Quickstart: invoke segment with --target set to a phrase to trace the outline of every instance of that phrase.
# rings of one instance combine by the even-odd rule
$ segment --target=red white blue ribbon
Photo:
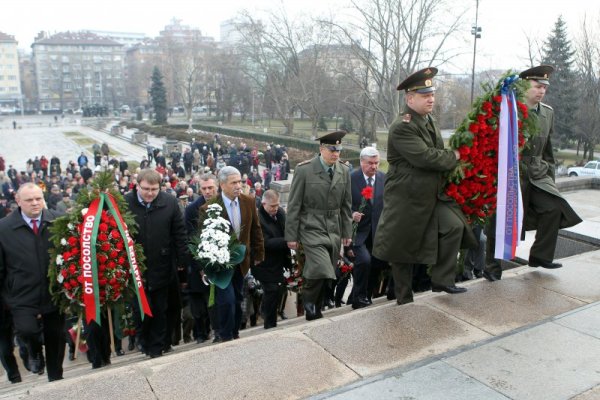
[[[508,260],[514,259],[521,233],[524,213],[519,177],[518,119],[517,106],[514,90],[509,86],[517,77],[511,77],[505,81],[502,90],[502,96],[499,125],[498,174],[496,220],[496,227],[495,258]]]

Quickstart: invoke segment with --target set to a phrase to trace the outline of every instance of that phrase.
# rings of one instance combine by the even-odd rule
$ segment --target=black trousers
[[[165,287],[146,292],[151,310],[153,315],[152,317],[145,316],[142,326],[141,333],[142,344],[146,353],[151,356],[161,355],[167,344],[167,320],[168,298],[169,287]]]
[[[272,328],[277,326],[278,309],[281,302],[281,289],[282,283],[270,282],[262,282],[263,289],[262,308],[264,323],[264,328],[267,329]]]
[[[188,293],[190,309],[194,320],[196,340],[200,339],[205,340],[209,339],[211,326],[210,322],[208,306],[209,292],[191,292]]]
[[[109,323],[106,316],[101,316],[101,326],[95,320],[86,326],[87,334],[86,343],[88,344],[89,358],[93,368],[98,368],[110,363],[110,356],[111,352],[110,345],[110,336]]]
[[[234,274],[230,283],[225,289],[215,288],[215,301],[218,317],[220,339],[228,340],[239,336],[239,330],[241,325],[242,313],[242,309],[241,304],[243,300],[242,288],[243,286],[243,278],[239,266],[236,266]]]
[[[27,348],[30,357],[42,358],[42,346],[45,350],[45,362],[49,380],[62,379],[63,373],[63,369],[62,365],[64,357],[66,342],[64,333],[65,319],[64,315],[56,311],[44,314],[41,314],[41,318],[37,318],[37,312],[33,311],[14,311],[13,316],[15,331]],[[43,335],[43,347],[40,339],[40,335]]]
[[[14,353],[13,328],[13,324],[12,317],[9,311],[7,310],[0,309],[0,361],[6,372],[7,376],[10,381],[20,378],[20,374]]]

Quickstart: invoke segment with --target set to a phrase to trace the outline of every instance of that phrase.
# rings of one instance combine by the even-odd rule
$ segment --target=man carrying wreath
[[[475,246],[477,242],[462,212],[454,201],[444,193],[444,173],[454,169],[460,156],[459,152],[445,148],[440,132],[430,114],[433,109],[435,88],[432,80],[438,69],[430,67],[416,72],[406,78],[396,89],[405,91],[406,106],[402,114],[391,125],[388,138],[388,158],[389,166],[384,189],[384,206],[375,237],[373,255],[390,263],[394,280],[397,303],[402,304],[413,302],[412,283],[413,264],[433,264],[431,271],[432,290],[436,292],[443,291],[452,294],[465,292],[466,288],[455,286],[457,256],[460,248]]]
[[[553,262],[559,229],[570,227],[582,222],[580,218],[561,195],[558,190],[555,183],[555,162],[551,140],[554,130],[554,113],[553,108],[542,102],[549,84],[549,78],[554,69],[551,65],[540,65],[521,72],[520,78],[530,81],[530,87],[525,94],[525,100],[529,110],[529,115],[536,119],[538,131],[528,142],[522,154],[520,165],[521,184],[523,196],[524,224],[522,235],[528,230],[537,230],[534,242],[530,250],[529,263],[530,267],[540,267],[552,269],[563,267],[561,263]],[[498,260],[494,259],[495,247],[495,220],[487,226],[486,232],[487,236],[486,265],[483,276],[491,282],[501,279],[502,270]]]

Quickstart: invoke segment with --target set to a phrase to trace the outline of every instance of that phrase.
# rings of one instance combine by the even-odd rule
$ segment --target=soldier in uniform
[[[311,320],[323,317],[321,313],[324,290],[336,280],[335,269],[342,245],[349,246],[351,242],[352,230],[351,207],[352,198],[349,168],[346,164],[339,162],[339,156],[342,149],[341,140],[345,135],[346,131],[336,131],[317,139],[320,143],[320,155],[297,165],[294,174],[291,186],[287,211],[288,215],[285,230],[285,239],[290,249],[297,250],[300,243],[306,256],[303,272],[303,296],[306,320]]]
[[[537,119],[538,134],[531,138],[523,151],[520,166],[522,195],[523,193],[524,220],[522,236],[526,230],[537,230],[534,243],[530,250],[529,265],[533,267],[540,267],[553,269],[563,267],[560,263],[553,262],[559,229],[574,226],[582,221],[559,192],[555,183],[555,161],[551,142],[554,126],[554,111],[550,106],[541,102],[549,85],[549,76],[555,69],[549,65],[541,65],[524,71],[520,74],[521,78],[529,81],[531,85],[525,95],[530,117]],[[487,243],[486,268],[483,273],[484,277],[490,281],[495,281],[501,279],[502,270],[498,260],[494,259],[495,241],[495,224],[489,224],[487,231],[488,238]]]
[[[444,185],[444,173],[454,169],[460,156],[458,152],[444,148],[444,143],[439,130],[430,114],[433,108],[435,90],[432,80],[437,72],[437,68],[425,68],[410,75],[398,86],[397,90],[405,90],[406,106],[401,116],[391,125],[388,138],[388,158],[389,166],[384,188],[384,205],[374,240],[373,256],[390,263],[393,274],[397,304],[403,304],[413,302],[412,277],[414,264],[433,264],[431,271],[432,290],[436,292],[442,291],[453,294],[464,292],[468,289],[455,286],[457,255],[460,248],[471,247],[477,243],[465,218],[457,204],[443,193]]]

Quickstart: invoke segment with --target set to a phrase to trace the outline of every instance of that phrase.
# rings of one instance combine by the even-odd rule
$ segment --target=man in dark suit
[[[214,201],[222,207],[221,217],[230,221],[232,230],[236,235],[240,243],[246,245],[246,252],[243,261],[235,267],[233,276],[231,281],[225,289],[215,286],[215,300],[218,316],[220,341],[227,341],[238,338],[242,315],[241,305],[243,298],[242,290],[243,280],[249,271],[252,262],[256,266],[264,260],[264,251],[263,238],[254,198],[241,193],[242,184],[241,173],[234,167],[228,166],[221,169],[218,176],[221,193]],[[206,211],[210,202],[203,206],[200,221],[207,219]]]
[[[19,209],[0,221],[0,279],[3,299],[12,314],[15,332],[25,345],[29,354],[29,368],[33,373],[43,374],[45,363],[48,370],[48,381],[63,379],[62,365],[65,349],[64,316],[51,301],[48,278],[49,250],[51,245],[49,228],[57,216],[55,212],[46,209],[42,190],[33,183],[25,183],[19,188],[16,199]],[[41,348],[45,347],[45,361]],[[43,334],[43,345],[41,340]]]
[[[203,275],[198,264],[192,261],[188,269],[188,285],[187,289],[189,298],[191,313],[194,319],[195,329],[194,328],[196,343],[202,343],[209,339],[210,327],[208,305],[210,291],[210,287],[203,282]],[[204,174],[199,178],[201,196],[186,207],[184,216],[187,232],[189,237],[197,235],[200,209],[206,202],[214,198],[217,194],[217,178],[211,174]]]
[[[281,298],[282,288],[285,284],[284,269],[291,267],[291,254],[284,237],[285,229],[285,212],[279,206],[279,194],[272,190],[267,190],[262,197],[261,206],[258,212],[264,240],[265,254],[265,260],[252,270],[254,276],[261,282],[264,292],[262,302],[262,309],[264,317],[264,328],[269,329],[277,326],[277,313]]]
[[[160,191],[161,175],[153,169],[144,169],[138,175],[138,181],[136,189],[127,194],[125,198],[139,228],[133,239],[142,246],[146,257],[145,263],[147,268],[144,275],[146,290],[153,316],[145,318],[141,329],[140,338],[145,352],[152,358],[160,356],[166,351],[170,351],[169,310],[169,296],[178,290],[177,279],[177,267],[189,265],[189,253],[187,247],[187,238],[182,215],[175,197],[165,192]]]
[[[353,309],[365,307],[371,303],[372,289],[377,275],[372,273],[372,258],[371,254],[376,230],[383,207],[383,195],[385,174],[378,170],[380,159],[379,151],[373,147],[364,147],[360,154],[360,168],[351,173],[352,202],[352,218],[354,224],[358,224],[352,244],[350,256],[354,256],[354,268],[352,272],[353,279],[352,304]],[[363,199],[362,192],[367,185],[373,188],[372,199],[367,200],[363,210],[359,211]],[[373,269],[373,272],[378,272],[378,269]]]

